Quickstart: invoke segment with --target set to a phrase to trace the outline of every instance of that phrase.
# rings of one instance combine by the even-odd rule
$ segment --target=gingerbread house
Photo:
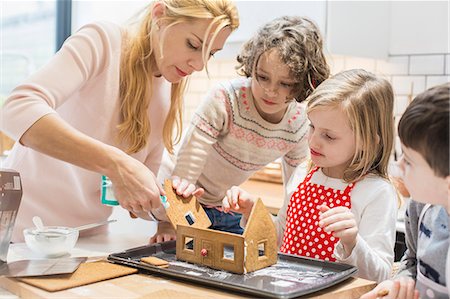
[[[176,251],[177,259],[197,264],[205,265],[212,268],[240,274],[251,272],[277,263],[277,256],[276,233],[274,224],[269,213],[260,199],[254,204],[247,224],[242,235],[209,229],[211,223],[206,213],[195,197],[185,198],[177,195],[173,190],[171,180],[165,180],[165,188],[167,199],[166,212],[169,219],[177,232]]]

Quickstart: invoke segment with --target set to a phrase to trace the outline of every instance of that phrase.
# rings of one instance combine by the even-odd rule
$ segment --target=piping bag
[[[103,175],[102,174],[101,191],[101,203],[105,205],[112,206],[117,206],[120,204],[119,203],[115,197],[113,192],[112,183],[109,178]],[[161,209],[167,209],[169,206],[169,202],[167,201],[167,197],[164,195],[160,195],[161,205],[161,206],[156,209],[155,208],[155,213],[158,214],[164,211],[159,210]],[[153,221],[160,221],[152,214],[154,213],[150,212],[148,214]],[[129,212],[131,217],[133,218],[137,218],[138,217],[131,212]]]

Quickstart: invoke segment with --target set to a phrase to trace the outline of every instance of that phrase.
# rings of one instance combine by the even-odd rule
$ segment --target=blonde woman
[[[275,220],[281,252],[325,260],[352,264],[358,268],[358,276],[370,280],[381,281],[389,277],[394,259],[395,227],[397,208],[396,192],[387,175],[387,165],[393,145],[393,93],[391,85],[385,80],[363,70],[350,70],[338,74],[325,81],[308,97],[307,112],[310,123],[308,140],[311,157],[314,166],[305,178],[294,174],[289,185],[294,188],[287,197]],[[228,191],[223,203],[225,211],[234,210],[242,212],[244,220],[248,218],[254,200],[252,196],[236,187]]]
[[[2,110],[2,130],[17,141],[3,166],[20,171],[24,192],[13,236],[14,241],[22,240],[22,229],[31,226],[32,215],[39,215],[47,225],[75,226],[107,219],[113,210],[100,203],[101,175],[108,176],[113,183],[115,196],[122,207],[135,214],[144,215],[160,206],[159,195],[165,193],[154,177],[159,168],[164,146],[172,152],[174,140],[179,141],[181,130],[181,104],[187,78],[193,72],[202,70],[210,57],[222,48],[230,33],[238,27],[239,22],[236,7],[228,0],[159,0],[150,4],[137,23],[124,28],[107,22],[89,24],[83,27],[66,41],[62,48],[44,67],[12,91]],[[174,127],[178,129],[175,137],[173,132]]]

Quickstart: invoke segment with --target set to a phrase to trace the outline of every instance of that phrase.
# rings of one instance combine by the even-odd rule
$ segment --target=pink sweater
[[[119,94],[119,71],[123,30],[116,25],[109,23],[96,23],[85,26],[67,40],[61,50],[41,69],[14,90],[6,102],[2,110],[1,130],[17,141],[40,118],[51,113],[56,113],[69,124],[83,133],[103,142],[125,150],[124,146],[118,143],[116,139],[120,103]],[[86,170],[39,153],[16,142],[9,157],[4,162],[2,167],[14,169],[20,172],[23,188],[23,195],[13,235],[13,241],[23,241],[22,229],[32,226],[32,216],[37,215],[41,217],[46,225],[77,226],[108,219],[113,209],[100,203],[100,194],[101,174]],[[151,130],[148,145],[132,157],[142,162],[156,174],[159,168],[163,150],[162,129],[170,104],[170,84],[162,78],[155,78],[153,84],[153,97],[148,108]]]

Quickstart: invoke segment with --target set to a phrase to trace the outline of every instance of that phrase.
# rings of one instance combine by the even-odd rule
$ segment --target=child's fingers
[[[184,198],[185,197],[189,197],[194,192],[196,188],[195,185],[191,184],[188,184],[188,185],[185,190],[184,190],[182,194]]]
[[[202,197],[204,193],[205,192],[203,188],[197,188],[192,194],[198,198]]]
[[[239,203],[240,189],[238,187],[234,186],[230,189],[231,195],[231,199],[230,203],[234,209],[238,210],[239,208],[239,206],[238,201]]]
[[[187,189],[189,186],[189,182],[186,180],[182,179],[179,184],[177,188],[176,187],[176,192],[178,195],[182,195]]]
[[[352,213],[348,210],[341,210],[341,211],[337,208],[330,210],[326,213],[323,214],[319,216],[319,226],[324,227],[328,226],[335,223],[352,219],[354,219],[354,217]]]
[[[225,213],[228,213],[230,210],[230,206],[228,194],[228,190],[227,192],[227,196],[225,196],[222,200],[222,208]]]
[[[324,227],[324,231],[327,232],[332,232],[337,233],[343,231],[356,229],[356,225],[354,221],[350,220],[343,220],[328,225],[322,226],[320,227]]]
[[[171,178],[172,182],[172,186],[175,190],[177,188],[181,180],[180,177],[176,176],[172,176]]]
[[[316,207],[321,211],[319,212],[322,212],[323,213],[329,210],[330,210],[330,206],[329,208],[326,204],[323,204]]]
[[[399,281],[394,281],[392,286],[388,294],[389,295],[385,297],[388,298],[402,298],[398,296],[401,288],[401,285]]]
[[[415,282],[412,280],[411,280],[407,283],[406,292],[406,297],[404,298],[414,298],[415,286]]]

